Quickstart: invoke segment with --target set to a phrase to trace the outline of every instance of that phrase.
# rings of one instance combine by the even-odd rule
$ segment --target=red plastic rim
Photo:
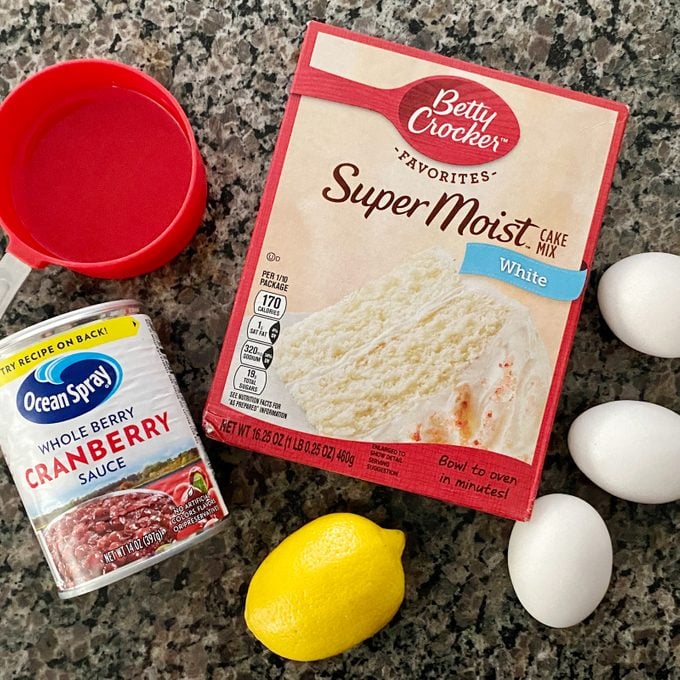
[[[205,169],[189,122],[178,102],[160,83],[134,68],[113,61],[91,59],[63,62],[42,70],[19,85],[0,106],[0,133],[9,142],[0,148],[0,223],[9,236],[8,251],[35,268],[54,263],[94,277],[123,278],[148,272],[168,262],[186,246],[201,223],[207,195]]]

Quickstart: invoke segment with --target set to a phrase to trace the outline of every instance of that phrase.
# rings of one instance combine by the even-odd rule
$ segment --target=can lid
[[[0,340],[0,360],[3,355],[11,354],[22,346],[29,345],[40,339],[52,336],[58,333],[83,324],[88,321],[113,316],[138,313],[140,308],[139,303],[133,299],[122,299],[88,306],[65,313],[51,319],[40,322]]]
[[[8,251],[34,268],[54,263],[88,275],[106,278],[124,278],[148,272],[167,262],[186,246],[202,219],[206,200],[205,169],[188,120],[177,101],[161,84],[137,69],[109,60],[88,59],[62,62],[39,72],[19,85],[0,106],[0,129],[4,142],[0,151],[0,222],[9,236]]]

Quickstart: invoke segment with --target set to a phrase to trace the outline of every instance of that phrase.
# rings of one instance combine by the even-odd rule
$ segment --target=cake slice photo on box
[[[317,434],[338,438],[378,442],[423,442],[461,445],[496,451],[530,462],[536,442],[551,375],[547,353],[528,309],[473,276],[459,275],[454,259],[441,248],[420,252],[387,274],[350,293],[341,300],[282,330],[276,349],[274,368]]]

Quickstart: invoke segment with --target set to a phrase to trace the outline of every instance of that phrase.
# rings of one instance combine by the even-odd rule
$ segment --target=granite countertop
[[[605,600],[585,623],[566,630],[550,630],[529,617],[513,594],[504,556],[512,523],[484,514],[205,441],[232,513],[225,531],[200,546],[109,587],[70,601],[61,602],[4,462],[0,464],[0,676],[10,678],[418,678],[680,678],[680,515],[678,503],[649,507],[615,499],[591,484],[573,465],[566,448],[566,430],[575,416],[590,405],[618,398],[645,399],[680,412],[680,361],[646,357],[624,346],[609,332],[597,310],[594,289],[605,267],[626,255],[655,249],[680,253],[680,226],[678,222],[678,8],[672,0],[619,2],[560,0],[543,5],[522,0],[407,3],[400,0],[221,3],[147,0],[126,2],[29,1],[5,0],[0,6],[0,98],[35,70],[62,59],[88,56],[112,58],[141,68],[167,85],[187,111],[208,168],[209,198],[204,223],[189,247],[169,265],[149,275],[125,281],[99,281],[53,267],[32,273],[0,324],[0,337],[79,306],[125,297],[137,298],[152,317],[196,422],[200,420],[242,265],[306,22],[315,19],[624,102],[632,109],[539,492],[574,493],[594,505],[606,521],[614,544],[614,575]],[[263,557],[282,537],[320,513],[350,510],[407,532],[405,602],[394,621],[374,638],[342,656],[309,665],[287,662],[264,649],[246,630],[242,615],[248,580]]]

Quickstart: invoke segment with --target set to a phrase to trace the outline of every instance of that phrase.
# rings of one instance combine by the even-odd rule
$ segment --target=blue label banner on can
[[[586,280],[587,270],[573,270],[557,267],[523,255],[502,247],[489,244],[468,243],[460,270],[460,274],[473,274],[486,276],[497,279],[541,296],[562,301],[573,301],[581,295]]]

